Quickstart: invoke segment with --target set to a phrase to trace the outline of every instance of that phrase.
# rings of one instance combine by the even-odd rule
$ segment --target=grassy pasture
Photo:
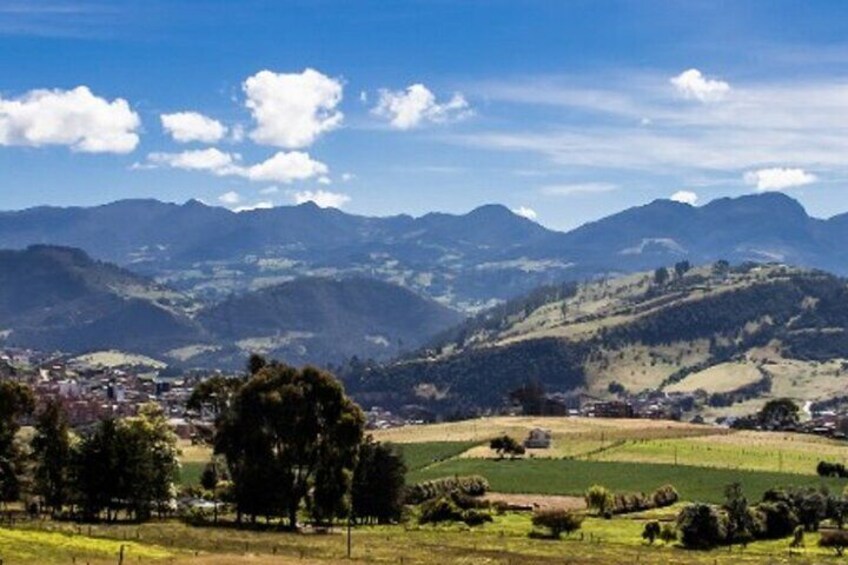
[[[668,519],[671,514],[618,517],[611,520],[587,518],[580,533],[559,541],[532,539],[527,535],[532,530],[529,513],[508,513],[496,517],[493,523],[472,529],[458,525],[363,527],[353,529],[352,545],[354,561],[371,563],[440,564],[446,563],[499,564],[562,563],[564,559],[573,563],[616,564],[628,561],[649,564],[676,563],[680,565],[790,562],[801,564],[836,561],[816,546],[817,534],[807,535],[807,547],[789,559],[787,540],[756,542],[743,551],[725,548],[707,552],[686,551],[674,546],[649,546],[640,539],[645,519]],[[78,547],[94,544],[95,550],[76,550],[77,562],[96,564],[115,563],[119,546],[126,543],[126,563],[164,563],[182,565],[301,563],[346,563],[346,538],[341,527],[326,535],[299,535],[274,531],[262,532],[225,528],[196,528],[172,521],[138,526],[93,526],[92,536],[72,534],[76,528],[69,524],[47,524],[54,532],[0,529],[0,539],[8,540],[1,550],[9,565],[53,564],[70,563],[72,554],[51,541],[51,550],[40,548],[37,553],[28,554],[18,548],[46,540],[69,540]],[[122,540],[137,537],[144,541],[131,543]]]
[[[719,469],[679,465],[575,460],[529,459],[514,461],[464,458],[450,460],[413,473],[409,477],[409,481],[420,481],[445,476],[479,474],[487,477],[494,492],[523,493],[581,496],[592,484],[601,484],[615,491],[630,492],[640,491],[649,492],[666,483],[674,484],[684,500],[720,503],[723,499],[724,486],[734,482],[741,482],[749,499],[757,501],[768,488],[783,486],[816,486],[825,485],[835,492],[841,492],[848,481],[836,479],[823,480],[815,476],[781,473]]]

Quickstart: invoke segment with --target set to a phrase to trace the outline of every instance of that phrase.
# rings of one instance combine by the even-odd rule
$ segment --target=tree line
[[[122,515],[129,520],[145,520],[155,513],[162,515],[172,511],[179,473],[176,440],[160,407],[154,404],[142,405],[137,416],[118,420],[107,418],[86,430],[77,431],[71,430],[60,402],[50,401],[37,411],[33,393],[27,386],[13,381],[2,381],[0,385],[0,500],[4,505],[22,499],[28,502],[28,511],[34,514],[43,510],[58,518],[115,521]],[[30,442],[23,441],[19,434],[22,418],[36,416],[35,431]]]

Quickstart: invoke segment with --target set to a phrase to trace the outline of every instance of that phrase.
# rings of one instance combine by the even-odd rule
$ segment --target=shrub
[[[805,547],[804,541],[805,533],[805,529],[801,526],[797,526],[793,533],[793,539],[789,546],[793,548]]]
[[[728,527],[728,517],[716,507],[704,504],[692,504],[682,509],[677,518],[677,527],[683,543],[686,547],[708,549],[724,543],[727,537]]]
[[[421,504],[421,512],[419,518],[419,522],[423,524],[428,523],[435,523],[451,521],[461,521],[463,512],[449,496],[443,496],[429,500]]]
[[[679,499],[679,495],[674,486],[667,484],[655,490],[652,494],[652,499],[655,507],[660,508],[670,506],[676,503]]]
[[[564,533],[569,534],[581,528],[584,517],[580,514],[561,509],[548,509],[546,510],[537,510],[534,514],[532,520],[532,524],[537,527],[546,528],[550,533],[550,537],[557,539]]]
[[[421,482],[411,486],[407,491],[406,502],[410,504],[418,504],[442,496],[448,495],[457,490],[466,496],[481,496],[489,490],[489,483],[484,477],[477,475],[448,477]]]
[[[828,530],[821,532],[821,537],[819,543],[819,547],[829,548],[833,549],[837,556],[842,556],[848,544],[848,531],[844,530]]]
[[[611,510],[615,502],[613,495],[607,488],[599,485],[593,485],[587,490],[585,497],[586,503],[589,508],[595,510],[600,516]]]
[[[665,544],[671,543],[677,540],[677,532],[674,526],[669,523],[667,523],[662,526],[660,533],[660,537]]]
[[[642,538],[648,541],[649,544],[653,544],[655,540],[659,537],[661,532],[661,528],[659,522],[655,521],[650,521],[645,524],[642,534]]]

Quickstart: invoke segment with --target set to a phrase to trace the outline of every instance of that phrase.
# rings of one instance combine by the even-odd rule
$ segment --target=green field
[[[687,551],[676,546],[648,545],[640,538],[646,517],[635,515],[608,520],[587,518],[580,533],[558,541],[531,538],[527,535],[532,529],[529,513],[509,513],[495,517],[493,523],[472,529],[459,525],[419,527],[413,523],[403,526],[360,527],[353,530],[352,555],[355,562],[430,565],[452,563],[479,564],[592,563],[598,565],[616,565],[623,562],[655,564],[676,563],[682,565],[697,564],[728,565],[740,563],[791,563],[802,564],[841,562],[816,546],[817,534],[808,534],[806,548],[789,555],[788,540],[764,541],[750,544],[745,550],[724,548],[711,551]],[[6,565],[47,565],[72,563],[115,564],[120,545],[125,545],[125,563],[158,563],[180,565],[221,565],[238,564],[267,565],[283,563],[346,563],[346,540],[343,527],[323,535],[252,531],[227,527],[217,528],[191,527],[175,521],[136,525],[93,526],[91,538],[86,527],[80,535],[73,524],[39,524],[13,530],[0,528],[0,557]],[[651,518],[669,518],[652,514]],[[46,527],[54,532],[40,531]]]
[[[402,452],[409,472],[412,473],[439,462],[456,457],[475,446],[476,442],[425,442],[423,443],[415,443],[399,444],[399,447]]]
[[[439,463],[410,474],[409,480],[413,482],[445,476],[476,474],[486,476],[493,491],[507,493],[566,495],[582,496],[591,485],[600,484],[618,492],[649,492],[666,483],[674,485],[683,500],[722,503],[724,487],[733,482],[741,483],[750,500],[759,500],[766,489],[782,486],[825,486],[840,493],[848,481],[795,474],[707,468],[679,465],[568,460],[532,459],[509,461],[460,458]]]

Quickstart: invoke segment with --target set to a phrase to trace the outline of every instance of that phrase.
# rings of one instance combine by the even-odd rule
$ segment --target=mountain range
[[[632,208],[565,233],[549,230],[498,205],[486,205],[463,215],[432,213],[416,218],[404,215],[380,218],[357,216],[308,204],[237,213],[191,200],[182,206],[150,200],[129,200],[88,208],[43,207],[0,213],[0,248],[21,249],[33,244],[64,245],[83,249],[96,259],[109,261],[179,290],[214,299],[306,276],[332,277],[363,276],[401,285],[469,313],[551,283],[639,271],[685,259],[697,265],[723,258],[735,263],[748,260],[784,262],[848,275],[848,252],[842,244],[848,237],[848,213],[825,220],[810,217],[799,203],[780,192],[718,199],[700,207],[664,200]]]

